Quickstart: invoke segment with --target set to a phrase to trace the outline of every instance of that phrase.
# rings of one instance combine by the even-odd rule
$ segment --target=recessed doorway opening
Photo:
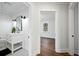
[[[50,53],[55,51],[55,39],[56,41],[55,36],[55,11],[40,11],[40,18],[41,16],[40,20],[41,18],[40,23],[40,45],[41,43],[40,48],[40,54],[43,55],[52,55],[52,53]]]

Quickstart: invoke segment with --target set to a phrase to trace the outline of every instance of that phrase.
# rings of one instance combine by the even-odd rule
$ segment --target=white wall
[[[28,13],[29,9],[26,5],[26,8],[22,8],[21,11],[18,12],[17,10],[18,13],[17,13],[13,15],[11,13],[10,19],[12,19],[10,20],[15,19],[19,16],[26,16],[26,18],[30,16],[27,15],[29,15],[29,11]],[[14,11],[13,10],[13,12],[14,12]]]
[[[32,52],[31,50],[32,54],[32,55],[36,55],[36,54],[40,53],[40,11],[56,11],[56,16],[55,14],[56,18],[55,23],[55,27],[56,31],[55,29],[56,35],[56,44],[55,48],[56,46],[56,50],[57,52],[61,52],[65,51],[63,52],[67,51],[68,47],[68,5],[64,3],[63,4],[59,3],[30,3],[31,7],[32,7],[31,10],[31,22],[29,23],[31,23],[30,27],[31,27],[30,31],[31,29],[30,34],[31,34],[30,37],[32,48],[31,46]]]
[[[55,18],[56,16],[55,21],[55,28],[56,36],[56,40],[55,43],[56,41],[56,46],[55,47],[57,52],[63,52],[67,51],[68,47],[68,5],[65,3],[39,3],[39,12],[42,11],[56,11],[56,13]]]
[[[30,32],[29,35],[30,39],[29,37],[29,42],[30,46],[29,44],[30,55],[35,55],[39,53],[40,53],[40,30],[39,26],[40,26],[39,14],[38,9],[38,5],[34,3],[29,3],[31,8],[30,9],[30,19],[31,19],[29,24],[30,24],[29,28],[30,26],[29,31]]]
[[[55,12],[53,11],[41,11],[40,14],[41,15],[40,20],[41,18],[40,23],[40,37],[46,37],[51,38],[55,38]],[[48,23],[48,31],[44,31],[44,23]]]
[[[28,38],[29,32],[29,18],[27,17],[26,19],[22,19],[22,31],[20,33],[24,36],[22,37],[26,39],[23,39],[23,48],[27,50],[29,50],[28,45],[29,47],[28,43],[29,44]]]
[[[12,23],[13,22],[9,21],[9,16],[2,14],[0,14],[0,33],[11,33]]]

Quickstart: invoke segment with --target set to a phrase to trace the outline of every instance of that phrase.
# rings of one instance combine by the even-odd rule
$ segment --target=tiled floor
[[[6,56],[28,56],[29,55],[27,50],[23,49],[21,49],[17,51],[12,55],[11,53]]]

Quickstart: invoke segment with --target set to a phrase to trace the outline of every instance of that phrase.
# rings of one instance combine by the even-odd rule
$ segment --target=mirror
[[[22,20],[21,16],[20,16],[16,18],[16,30],[18,34],[21,30],[22,32]]]
[[[23,29],[22,24],[22,19],[25,19],[27,17],[23,16],[19,16],[14,20],[13,21],[13,26],[12,31],[13,31],[14,27],[16,32],[12,32],[13,33],[19,33],[23,30],[22,27]]]

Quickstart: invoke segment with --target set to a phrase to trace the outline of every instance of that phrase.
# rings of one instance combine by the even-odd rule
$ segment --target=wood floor
[[[41,39],[41,49],[39,50],[41,50],[40,54],[36,55],[39,56],[71,56],[67,53],[56,53],[55,50],[55,39],[47,38],[43,37],[39,38]]]

